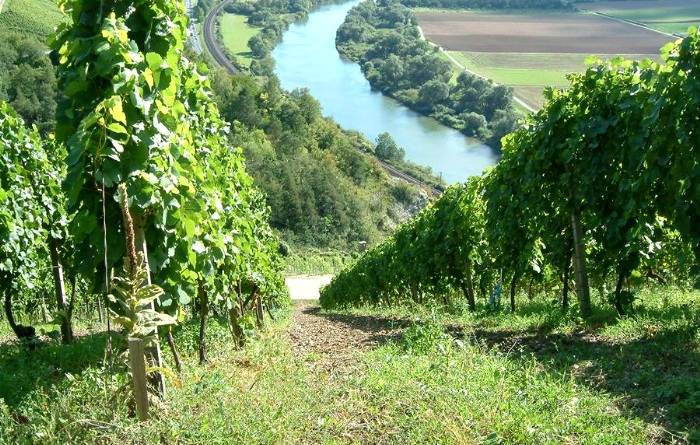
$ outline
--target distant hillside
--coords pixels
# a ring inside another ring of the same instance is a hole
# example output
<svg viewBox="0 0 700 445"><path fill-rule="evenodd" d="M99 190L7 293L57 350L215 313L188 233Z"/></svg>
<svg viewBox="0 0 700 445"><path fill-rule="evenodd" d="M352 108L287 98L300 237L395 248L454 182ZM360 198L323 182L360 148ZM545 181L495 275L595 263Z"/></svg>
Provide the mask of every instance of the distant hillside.
<svg viewBox="0 0 700 445"><path fill-rule="evenodd" d="M57 84L53 67L47 55L46 39L64 19L55 0L4 0L0 15L0 101L6 101L19 113L27 124L36 125L43 134L53 131L57 92Z"/></svg>
<svg viewBox="0 0 700 445"><path fill-rule="evenodd" d="M55 28L64 18L63 14L60 11L55 0L4 0L4 5L0 14L0 32L7 31L11 31L36 36L40 41L45 41L48 36L53 33Z"/></svg>
<svg viewBox="0 0 700 445"><path fill-rule="evenodd" d="M375 145L358 134L345 131L334 122L321 116L320 106L307 91L283 91L273 73L257 79L246 76L233 77L224 72L211 76L216 100L224 118L231 123L230 148L241 147L247 161L247 169L267 198L267 203L271 210L271 223L288 245L355 250L361 240L372 244L384 238L401 222L416 212L425 204L426 195L404 181L389 178L372 154ZM35 124L44 135L54 130L54 112L59 97L53 68L43 44L63 17L53 0L6 0L0 19L0 101L8 101L28 124ZM196 54L187 54L191 60L199 60Z"/></svg>

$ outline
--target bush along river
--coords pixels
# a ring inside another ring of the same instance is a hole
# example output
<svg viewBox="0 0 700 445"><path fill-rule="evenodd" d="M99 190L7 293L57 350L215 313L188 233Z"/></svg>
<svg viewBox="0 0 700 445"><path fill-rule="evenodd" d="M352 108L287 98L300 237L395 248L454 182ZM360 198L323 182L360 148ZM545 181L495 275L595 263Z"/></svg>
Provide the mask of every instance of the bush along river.
<svg viewBox="0 0 700 445"><path fill-rule="evenodd" d="M325 115L330 116L345 129L357 130L374 142L380 133L388 132L398 145L406 151L406 159L418 164L431 167L434 174L441 176L448 184L465 180L471 176L481 174L484 169L496 163L499 157L490 147L474 139L468 138L458 131L445 126L433 119L419 114L377 91L373 91L356 63L341 59L335 47L336 31L342 23L347 13L359 0L324 6L310 13L308 19L292 24L283 37L283 41L271 52L276 64L276 72L284 89L291 90L298 88L308 88L311 93L321 104Z"/></svg>

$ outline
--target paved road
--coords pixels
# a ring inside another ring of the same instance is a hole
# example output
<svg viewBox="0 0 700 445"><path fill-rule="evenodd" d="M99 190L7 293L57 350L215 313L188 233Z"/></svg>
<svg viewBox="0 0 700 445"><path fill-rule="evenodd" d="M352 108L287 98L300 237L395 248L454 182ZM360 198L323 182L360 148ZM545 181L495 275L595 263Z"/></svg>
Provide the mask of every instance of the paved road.
<svg viewBox="0 0 700 445"><path fill-rule="evenodd" d="M321 276L296 276L286 277L285 281L289 289L292 300L318 300L320 296L319 291L320 287L330 282L333 276L334 275L323 275Z"/></svg>
<svg viewBox="0 0 700 445"><path fill-rule="evenodd" d="M193 0L185 0L186 10L189 17L188 38L189 42L193 49L197 54L202 54L202 48L200 43L198 34L196 28L196 22L193 16ZM0 0L1 2L5 0Z"/></svg>

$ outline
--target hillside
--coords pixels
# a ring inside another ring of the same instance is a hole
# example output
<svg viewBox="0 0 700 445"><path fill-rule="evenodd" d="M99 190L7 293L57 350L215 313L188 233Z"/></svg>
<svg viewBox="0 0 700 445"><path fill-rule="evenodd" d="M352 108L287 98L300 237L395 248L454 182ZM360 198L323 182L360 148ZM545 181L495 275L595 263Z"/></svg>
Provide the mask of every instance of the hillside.
<svg viewBox="0 0 700 445"><path fill-rule="evenodd" d="M272 74L255 78L210 71L182 50L188 25L175 0L134 1L72 0L75 20L51 44L59 90L54 125L42 120L44 134L28 126L11 106L0 101L0 291L4 312L0 316L0 444L368 444L530 445L587 444L695 444L700 442L700 207L700 64L700 33L696 30L663 51L661 62L622 60L595 63L583 74L572 76L567 90L548 90L546 106L503 140L503 158L493 169L447 188L441 197L366 251L320 290L318 302L291 301L280 257L308 245L359 249L359 240L372 242L421 203L420 193L401 182L392 183L370 154L400 151L382 138L376 145L322 117L318 104L306 90L283 91ZM9 73L0 84L18 106L37 81L21 76L46 65L46 53L38 40L10 31L0 51ZM295 245L279 243L279 232Z"/></svg>
<svg viewBox="0 0 700 445"><path fill-rule="evenodd" d="M303 91L290 92L282 91L273 74L256 79L249 77L232 77L222 71L215 70L211 74L217 102L224 118L233 125L229 141L232 147L242 147L247 161L247 169L265 194L272 213L271 225L280 232L286 245L355 251L359 240L374 244L390 233L396 225L421 208L426 199L424 193L400 180L392 179L381 169L372 155L374 144L357 134L346 132L333 122L322 117L316 100ZM0 58L0 100L7 100L29 124L36 124L43 133L52 131L57 100L56 83L42 43L63 17L51 0L8 0L0 17L0 51L7 56ZM27 54L31 54L31 61L27 64ZM197 55L189 54L189 58L197 59Z"/></svg>
<svg viewBox="0 0 700 445"><path fill-rule="evenodd" d="M7 31L12 31L36 37L42 41L52 34L55 28L64 18L57 5L56 1L52 0L4 0L4 5L0 1L0 32Z"/></svg>

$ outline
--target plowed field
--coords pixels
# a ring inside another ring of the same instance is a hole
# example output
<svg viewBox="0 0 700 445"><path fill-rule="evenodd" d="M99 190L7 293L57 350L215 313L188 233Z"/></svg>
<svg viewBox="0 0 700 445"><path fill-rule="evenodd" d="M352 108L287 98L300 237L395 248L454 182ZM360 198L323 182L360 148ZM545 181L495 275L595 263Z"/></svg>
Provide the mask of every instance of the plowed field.
<svg viewBox="0 0 700 445"><path fill-rule="evenodd" d="M563 87L569 84L565 77L568 73L584 71L585 67L584 61L590 54L604 60L620 56L630 59L659 59L660 48L676 38L637 25L591 13L525 12L504 13L464 11L420 11L415 14L427 40L443 48L462 66L496 82L514 87L516 96L524 103L535 109L540 108L543 102L541 92L545 86Z"/></svg>
<svg viewBox="0 0 700 445"><path fill-rule="evenodd" d="M525 14L495 14L462 12L456 13L434 12L418 12L417 17L427 39L449 51L527 53L627 54L658 54L660 47L674 39L653 31L593 14L561 13Z"/></svg>

